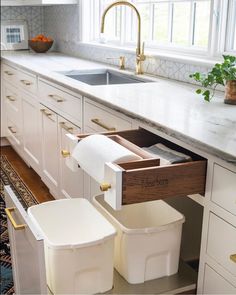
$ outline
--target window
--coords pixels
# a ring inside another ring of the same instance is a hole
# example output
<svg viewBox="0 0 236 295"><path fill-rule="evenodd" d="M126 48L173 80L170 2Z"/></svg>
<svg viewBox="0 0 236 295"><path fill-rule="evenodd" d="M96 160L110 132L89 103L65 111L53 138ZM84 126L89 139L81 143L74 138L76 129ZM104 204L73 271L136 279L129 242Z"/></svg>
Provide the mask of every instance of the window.
<svg viewBox="0 0 236 295"><path fill-rule="evenodd" d="M167 50L184 53L197 54L208 56L216 56L224 52L236 53L236 0L128 0L135 4L140 12L142 20L142 39L145 43L146 48ZM107 13L105 24L105 33L108 44L112 44L124 46L135 46L137 35L137 18L132 9L126 6L116 6ZM99 42L100 38L100 22L102 13L107 6L115 0L82 0L83 2L90 3L90 12L93 11L93 16L91 19L91 27L88 36L87 41Z"/></svg>
<svg viewBox="0 0 236 295"><path fill-rule="evenodd" d="M226 51L229 52L236 51L236 0L232 0L231 2L230 0L229 6L227 18L228 20L227 26L226 43Z"/></svg>

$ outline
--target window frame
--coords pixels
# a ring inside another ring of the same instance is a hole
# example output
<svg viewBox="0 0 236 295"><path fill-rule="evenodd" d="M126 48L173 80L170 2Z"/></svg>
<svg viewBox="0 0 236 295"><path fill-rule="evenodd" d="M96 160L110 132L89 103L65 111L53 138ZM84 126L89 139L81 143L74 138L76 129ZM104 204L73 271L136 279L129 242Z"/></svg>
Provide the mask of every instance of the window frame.
<svg viewBox="0 0 236 295"><path fill-rule="evenodd" d="M228 33L233 24L233 17L228 18L229 11L227 10L231 7L234 0L211 0L209 27L209 37L208 46L205 51L194 46L188 47L180 46L168 44L169 45L151 44L152 42L145 44L146 50L152 52L165 52L168 54L179 55L183 54L187 56L196 56L196 58L203 57L201 58L219 59L222 54L231 54L236 55L236 48L232 50L229 50L229 46L231 41ZM92 44L99 46L99 40L94 38L95 34L95 27L100 30L101 10L99 8L99 24L94 24L94 14L91 18L91 11L93 11L91 4L95 1L99 1L99 7L100 5L100 0L79 0L81 26L80 42ZM116 40L109 40L104 46L113 48L116 47L129 50L135 50L136 42L128 42L124 43L125 35L124 37L125 27L125 23L121 22L121 42ZM123 19L126 19L125 13L125 9L121 9ZM89 26L87 23L89 18L90 19ZM86 26L82 25L86 22Z"/></svg>

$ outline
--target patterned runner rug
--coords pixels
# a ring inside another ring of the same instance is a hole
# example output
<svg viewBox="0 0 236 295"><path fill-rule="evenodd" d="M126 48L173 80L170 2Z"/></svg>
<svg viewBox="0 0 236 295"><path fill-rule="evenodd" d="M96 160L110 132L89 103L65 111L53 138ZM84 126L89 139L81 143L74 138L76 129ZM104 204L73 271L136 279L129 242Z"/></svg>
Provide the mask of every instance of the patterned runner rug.
<svg viewBox="0 0 236 295"><path fill-rule="evenodd" d="M28 207L38 203L31 192L24 183L20 177L11 165L5 156L1 155L0 158L1 163L0 170L1 177L0 186L0 231L1 235L0 244L0 266L1 268L0 272L1 276L0 289L0 294L13 294L14 292L12 270L9 241L7 227L7 222L6 215L4 210L5 206L4 195L4 185L10 185L13 190L18 197L19 200L25 209L29 208Z"/></svg>

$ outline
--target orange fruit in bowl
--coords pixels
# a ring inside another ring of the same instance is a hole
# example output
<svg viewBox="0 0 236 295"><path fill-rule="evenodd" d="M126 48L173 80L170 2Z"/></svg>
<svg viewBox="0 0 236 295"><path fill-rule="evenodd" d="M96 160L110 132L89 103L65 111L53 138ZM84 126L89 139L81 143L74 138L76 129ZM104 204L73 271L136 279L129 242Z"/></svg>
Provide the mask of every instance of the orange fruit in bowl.
<svg viewBox="0 0 236 295"><path fill-rule="evenodd" d="M40 34L35 37L37 40L42 40L45 36L42 34Z"/></svg>
<svg viewBox="0 0 236 295"><path fill-rule="evenodd" d="M29 40L29 47L34 51L38 53L42 53L46 52L50 49L53 44L54 41L53 40L51 37L48 37L42 34L38 34L38 35L34 37Z"/></svg>

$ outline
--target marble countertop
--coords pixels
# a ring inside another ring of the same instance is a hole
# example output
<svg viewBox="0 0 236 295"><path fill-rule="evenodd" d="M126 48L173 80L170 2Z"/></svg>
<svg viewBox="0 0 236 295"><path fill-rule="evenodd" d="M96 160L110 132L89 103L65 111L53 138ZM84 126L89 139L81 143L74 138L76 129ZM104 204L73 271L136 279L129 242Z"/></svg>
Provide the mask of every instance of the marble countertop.
<svg viewBox="0 0 236 295"><path fill-rule="evenodd" d="M107 68L107 65L101 64L72 57L57 53L38 54L17 51L19 52L8 52L2 53L2 58L5 62L27 70L40 76L41 77L66 87L71 90L79 93L122 113L138 120L164 133L193 146L198 149L236 165L236 106L223 104L223 93L217 95L210 103L204 101L201 96L194 93L196 88L192 85L158 77L152 78L155 82L149 83L129 84L101 86L93 86L77 81L65 76L59 72L74 70L82 70L102 68Z"/></svg>

